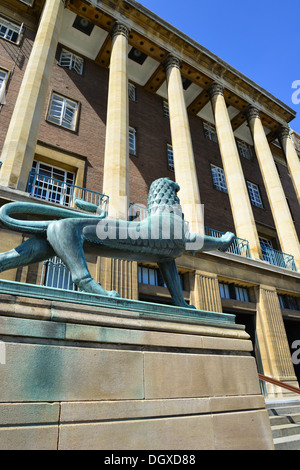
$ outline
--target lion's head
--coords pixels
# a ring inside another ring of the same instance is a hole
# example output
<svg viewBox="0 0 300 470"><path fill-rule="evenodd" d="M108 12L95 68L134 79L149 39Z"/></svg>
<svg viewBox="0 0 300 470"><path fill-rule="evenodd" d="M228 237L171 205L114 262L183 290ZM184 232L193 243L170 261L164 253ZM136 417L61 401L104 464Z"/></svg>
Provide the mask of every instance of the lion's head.
<svg viewBox="0 0 300 470"><path fill-rule="evenodd" d="M148 216L153 215L157 212L161 212L165 211L174 213L181 216L182 213L179 199L177 193L180 189L179 185L175 182L166 177L164 178L160 178L156 180L151 184L148 196L147 206L148 212Z"/></svg>

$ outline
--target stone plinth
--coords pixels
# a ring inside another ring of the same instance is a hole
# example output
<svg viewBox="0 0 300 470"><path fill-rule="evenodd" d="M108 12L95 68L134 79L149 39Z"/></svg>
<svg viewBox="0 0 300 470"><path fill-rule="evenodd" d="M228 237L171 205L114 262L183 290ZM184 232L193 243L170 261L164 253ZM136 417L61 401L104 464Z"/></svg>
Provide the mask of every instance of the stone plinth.
<svg viewBox="0 0 300 470"><path fill-rule="evenodd" d="M273 449L273 444L268 415L261 395L255 361L250 354L252 345L242 326L234 324L234 316L114 298L110 306L107 298L87 294L61 291L0 280L0 339L5 350L0 363L0 449L105 449L109 450L168 449Z"/></svg>

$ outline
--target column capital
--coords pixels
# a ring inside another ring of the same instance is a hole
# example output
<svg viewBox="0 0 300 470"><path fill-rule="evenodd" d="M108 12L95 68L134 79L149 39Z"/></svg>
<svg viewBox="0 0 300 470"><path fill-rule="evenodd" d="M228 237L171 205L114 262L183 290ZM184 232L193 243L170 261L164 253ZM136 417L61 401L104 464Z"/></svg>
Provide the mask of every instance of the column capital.
<svg viewBox="0 0 300 470"><path fill-rule="evenodd" d="M288 126L282 126L278 129L277 134L277 135L280 141L286 139L290 138L290 130Z"/></svg>
<svg viewBox="0 0 300 470"><path fill-rule="evenodd" d="M170 52L167 56L166 60L165 58L164 66L166 71L171 68L174 67L180 69L181 65L181 60L172 54Z"/></svg>
<svg viewBox="0 0 300 470"><path fill-rule="evenodd" d="M130 30L131 29L124 24L116 21L111 31L111 35L113 38L118 35L122 35L126 37L127 41L128 39L129 34Z"/></svg>
<svg viewBox="0 0 300 470"><path fill-rule="evenodd" d="M248 121L248 122L252 119L256 118L260 119L260 113L259 109L255 107L256 106L249 105L246 111L245 112L246 117Z"/></svg>
<svg viewBox="0 0 300 470"><path fill-rule="evenodd" d="M220 95L224 96L224 93L223 86L217 82L213 82L209 87L207 91L211 99L216 95Z"/></svg>

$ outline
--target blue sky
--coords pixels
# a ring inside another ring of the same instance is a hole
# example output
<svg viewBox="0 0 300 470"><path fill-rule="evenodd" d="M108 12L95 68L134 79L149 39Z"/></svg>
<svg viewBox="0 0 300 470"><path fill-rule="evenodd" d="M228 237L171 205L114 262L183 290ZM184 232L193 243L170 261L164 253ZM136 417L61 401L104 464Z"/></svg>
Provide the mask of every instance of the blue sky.
<svg viewBox="0 0 300 470"><path fill-rule="evenodd" d="M297 112L297 116L289 125L300 134L300 38L299 18L300 10L299 0L289 0L285 2L277 0L253 0L249 1L227 0L216 0L208 2L199 0L138 0L141 4L192 38L258 84ZM292 85L295 80L299 82L294 84L294 89ZM296 102L292 102L293 95Z"/></svg>

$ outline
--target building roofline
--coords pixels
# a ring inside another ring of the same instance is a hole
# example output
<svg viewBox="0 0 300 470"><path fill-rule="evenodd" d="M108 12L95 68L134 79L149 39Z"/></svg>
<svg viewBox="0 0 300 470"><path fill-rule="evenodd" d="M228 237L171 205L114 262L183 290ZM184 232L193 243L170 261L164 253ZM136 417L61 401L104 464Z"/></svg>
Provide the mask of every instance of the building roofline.
<svg viewBox="0 0 300 470"><path fill-rule="evenodd" d="M181 39L202 53L206 55L211 59L228 70L246 83L264 95L269 99L275 103L293 116L292 119L296 117L296 111L291 108L283 102L262 87L245 75L223 60L213 53L196 41L194 40L174 26L169 23L145 7L135 0L125 0L128 4L139 11L152 19L163 27L172 32L176 35Z"/></svg>

